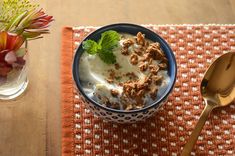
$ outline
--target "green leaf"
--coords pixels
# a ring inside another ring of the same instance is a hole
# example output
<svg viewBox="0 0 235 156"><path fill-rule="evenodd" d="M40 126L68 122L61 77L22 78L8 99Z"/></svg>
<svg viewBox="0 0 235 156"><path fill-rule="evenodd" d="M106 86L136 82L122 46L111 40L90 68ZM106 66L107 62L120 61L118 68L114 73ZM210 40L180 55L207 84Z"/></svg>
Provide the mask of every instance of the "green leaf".
<svg viewBox="0 0 235 156"><path fill-rule="evenodd" d="M92 40L87 40L83 42L83 49L88 53L92 55L97 54L100 58L101 60L108 64L112 64L116 63L116 57L113 53L113 48L115 48L117 46L120 39L120 36L116 31L110 30L101 34L101 37L98 43Z"/></svg>
<svg viewBox="0 0 235 156"><path fill-rule="evenodd" d="M26 48L20 48L20 49L16 51L16 56L19 57L23 57L26 53L27 49L26 51Z"/></svg>
<svg viewBox="0 0 235 156"><path fill-rule="evenodd" d="M93 55L97 53L100 48L101 50L101 48L95 41L91 40L88 40L84 41L82 46L85 51L90 54Z"/></svg>
<svg viewBox="0 0 235 156"><path fill-rule="evenodd" d="M39 37L41 34L40 32L26 32L26 31L22 33L22 36L26 39L31 39Z"/></svg>
<svg viewBox="0 0 235 156"><path fill-rule="evenodd" d="M34 10L29 10L26 16L22 19L18 25L18 27L23 28L25 28L29 26L32 18L35 14L37 12Z"/></svg>
<svg viewBox="0 0 235 156"><path fill-rule="evenodd" d="M22 19L27 15L27 11L26 11L22 13L17 16L11 20L7 26L6 26L5 30L8 31L6 30L10 30L15 26L17 26Z"/></svg>
<svg viewBox="0 0 235 156"><path fill-rule="evenodd" d="M0 20L5 21L7 23L8 23L16 16L17 16L22 13L26 11L32 10L36 10L39 6L38 4L34 4L29 0L0 0Z"/></svg>
<svg viewBox="0 0 235 156"><path fill-rule="evenodd" d="M120 36L116 31L110 30L108 31L107 31L103 33L102 32L101 39L99 41L99 45L101 45L102 49L107 50L111 50L116 46L117 46L119 39L120 41Z"/></svg>
<svg viewBox="0 0 235 156"><path fill-rule="evenodd" d="M103 52L99 52L98 54L101 60L108 64L112 64L116 63L116 57L112 52L108 51L101 51Z"/></svg>

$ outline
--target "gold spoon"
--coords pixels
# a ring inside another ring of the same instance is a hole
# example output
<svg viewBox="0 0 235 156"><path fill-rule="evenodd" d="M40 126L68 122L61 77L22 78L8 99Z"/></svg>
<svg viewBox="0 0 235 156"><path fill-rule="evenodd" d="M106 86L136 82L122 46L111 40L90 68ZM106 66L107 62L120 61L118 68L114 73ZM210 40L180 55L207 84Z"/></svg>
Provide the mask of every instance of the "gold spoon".
<svg viewBox="0 0 235 156"><path fill-rule="evenodd" d="M193 148L202 129L209 115L209 114L214 108L219 107L226 106L233 102L235 99L235 52L231 52L224 54L214 61L211 66L207 70L201 83L201 93L206 105L199 119L199 120L188 141L184 147L181 156L189 156Z"/></svg>

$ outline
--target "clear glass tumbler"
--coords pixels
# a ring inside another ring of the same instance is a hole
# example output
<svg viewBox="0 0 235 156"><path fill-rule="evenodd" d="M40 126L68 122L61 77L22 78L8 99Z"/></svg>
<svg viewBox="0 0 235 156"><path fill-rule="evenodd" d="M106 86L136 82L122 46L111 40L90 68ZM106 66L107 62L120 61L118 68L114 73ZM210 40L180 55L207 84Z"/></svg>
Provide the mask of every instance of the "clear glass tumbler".
<svg viewBox="0 0 235 156"><path fill-rule="evenodd" d="M8 100L13 99L17 97L23 93L26 89L28 85L27 71L28 67L28 54L26 53L27 54L23 56L21 61L22 61L25 63L21 66L17 65L17 66L12 65L12 70L8 73L6 77L1 77L0 75L0 100ZM23 46L27 49L27 40Z"/></svg>

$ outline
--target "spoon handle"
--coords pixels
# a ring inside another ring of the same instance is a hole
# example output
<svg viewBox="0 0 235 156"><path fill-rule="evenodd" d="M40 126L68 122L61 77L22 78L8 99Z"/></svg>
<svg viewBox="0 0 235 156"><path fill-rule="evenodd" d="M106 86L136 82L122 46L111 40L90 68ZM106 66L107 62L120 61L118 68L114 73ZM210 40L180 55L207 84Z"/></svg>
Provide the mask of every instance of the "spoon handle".
<svg viewBox="0 0 235 156"><path fill-rule="evenodd" d="M182 152L181 156L190 156L190 154L198 138L198 136L199 136L202 129L210 113L214 107L214 106L207 103L209 101L205 100L206 104L206 105L202 113L201 114L199 119L188 141L184 147Z"/></svg>

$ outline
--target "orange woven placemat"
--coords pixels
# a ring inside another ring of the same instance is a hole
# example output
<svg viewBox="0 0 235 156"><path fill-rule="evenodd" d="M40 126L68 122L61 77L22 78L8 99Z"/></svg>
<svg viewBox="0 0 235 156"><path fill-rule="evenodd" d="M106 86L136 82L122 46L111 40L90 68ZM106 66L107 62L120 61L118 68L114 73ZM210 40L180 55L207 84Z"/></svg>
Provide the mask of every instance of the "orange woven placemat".
<svg viewBox="0 0 235 156"><path fill-rule="evenodd" d="M94 116L92 112L84 106L74 88L71 69L73 56L76 48L87 34L95 30L95 27L75 27L73 28L67 27L63 29L62 42L61 68L62 112L62 156L82 155L89 156L121 156L125 155L129 156L141 156L145 155L152 156L170 155L174 156L179 155L181 151L196 123L204 106L199 88L200 82L206 69L212 61L223 53L231 51L235 51L235 25L167 25L163 26L149 25L145 25L162 36L168 42L175 54L178 65L178 74L175 87L167 102L158 112L155 116L142 123L123 125L112 123L108 123ZM229 106L219 109L213 111L205 125L192 153L192 155L235 155L235 103Z"/></svg>

